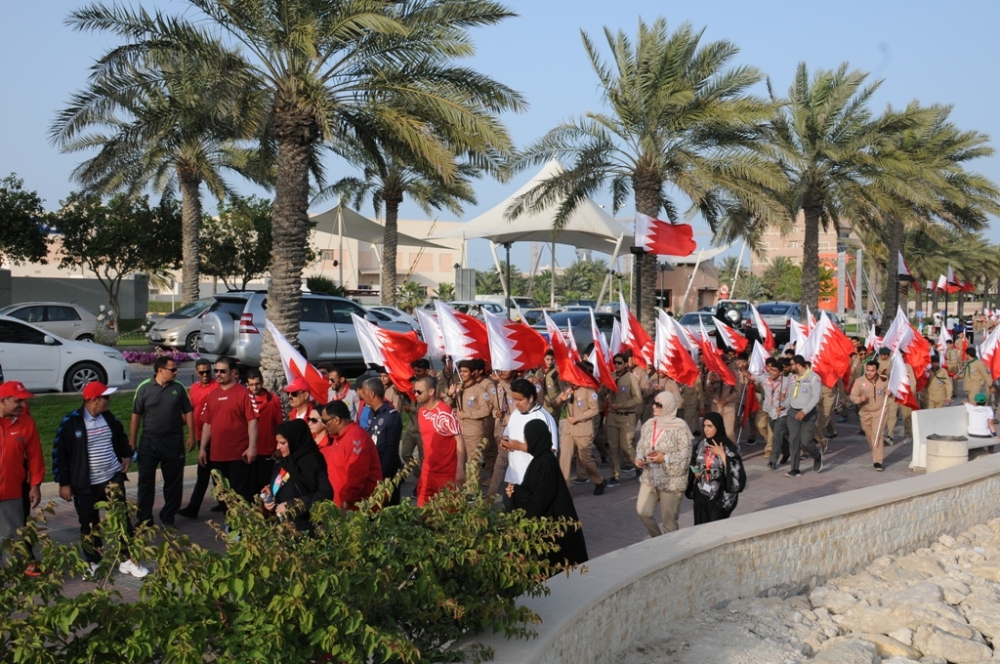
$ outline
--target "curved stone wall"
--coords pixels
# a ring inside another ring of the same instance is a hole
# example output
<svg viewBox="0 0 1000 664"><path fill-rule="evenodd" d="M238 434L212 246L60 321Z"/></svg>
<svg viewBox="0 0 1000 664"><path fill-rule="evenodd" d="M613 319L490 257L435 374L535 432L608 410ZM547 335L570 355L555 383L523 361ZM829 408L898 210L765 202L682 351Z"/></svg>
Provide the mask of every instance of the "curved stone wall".
<svg viewBox="0 0 1000 664"><path fill-rule="evenodd" d="M476 640L495 650L495 661L503 664L562 663L605 663L671 622L729 600L758 595L774 586L804 587L810 580L851 573L880 556L925 546L943 534L954 534L1000 515L1000 454L981 457L973 462L939 472L736 517L729 520L681 530L610 553L587 563L587 573L552 578L550 596L524 600L543 618L535 640L509 641L499 634Z"/></svg>

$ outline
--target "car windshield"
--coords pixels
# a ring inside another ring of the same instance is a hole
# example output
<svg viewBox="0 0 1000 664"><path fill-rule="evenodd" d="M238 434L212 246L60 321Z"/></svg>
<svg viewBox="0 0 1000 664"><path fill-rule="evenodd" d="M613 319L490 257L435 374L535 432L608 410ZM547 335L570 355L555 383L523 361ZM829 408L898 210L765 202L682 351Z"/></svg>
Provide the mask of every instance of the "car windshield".
<svg viewBox="0 0 1000 664"><path fill-rule="evenodd" d="M775 304L762 304L757 308L760 315L785 315L791 307L793 305Z"/></svg>
<svg viewBox="0 0 1000 664"><path fill-rule="evenodd" d="M566 325L568 321L575 327L581 323L586 319L589 325L589 313L585 311L574 311L570 312L561 312L553 314L550 317L554 324L561 327Z"/></svg>
<svg viewBox="0 0 1000 664"><path fill-rule="evenodd" d="M166 315L165 318L193 318L198 316L211 306L213 300L209 299L205 300L199 300L189 304L173 312Z"/></svg>
<svg viewBox="0 0 1000 664"><path fill-rule="evenodd" d="M693 312L684 314L679 320L679 323L683 325L697 325L700 320L707 320L711 318L711 314L707 315Z"/></svg>

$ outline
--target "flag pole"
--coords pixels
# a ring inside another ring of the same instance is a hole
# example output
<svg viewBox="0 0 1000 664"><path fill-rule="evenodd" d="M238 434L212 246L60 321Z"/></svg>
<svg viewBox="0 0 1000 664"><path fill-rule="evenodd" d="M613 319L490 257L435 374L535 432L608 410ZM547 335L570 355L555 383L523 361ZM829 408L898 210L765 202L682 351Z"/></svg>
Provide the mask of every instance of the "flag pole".
<svg viewBox="0 0 1000 664"><path fill-rule="evenodd" d="M888 390L889 386L887 381L886 391L887 393L882 407L879 420L879 424L875 433L880 437L876 440L882 440L884 445L884 440L885 436L883 431L884 419L888 401L889 398L894 398ZM876 398L877 396L877 384L878 380L876 378L875 385Z"/></svg>
<svg viewBox="0 0 1000 664"><path fill-rule="evenodd" d="M742 410L747 389L747 384L744 384L740 399L740 403L737 410L737 414L740 418L740 426L738 430L737 440L735 442L738 451L739 450L740 440L742 434L743 424L743 419L739 412Z"/></svg>

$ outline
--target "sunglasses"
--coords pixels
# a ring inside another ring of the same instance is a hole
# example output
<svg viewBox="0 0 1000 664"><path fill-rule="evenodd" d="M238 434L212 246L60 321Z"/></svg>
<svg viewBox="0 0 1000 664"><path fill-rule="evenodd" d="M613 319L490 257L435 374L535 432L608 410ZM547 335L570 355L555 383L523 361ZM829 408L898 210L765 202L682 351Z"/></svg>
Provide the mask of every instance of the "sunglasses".
<svg viewBox="0 0 1000 664"><path fill-rule="evenodd" d="M205 370L207 371L197 371L197 374L200 375L204 376L206 375L210 375L211 371Z"/></svg>
<svg viewBox="0 0 1000 664"><path fill-rule="evenodd" d="M177 368L179 367L168 368L170 367L164 367L164 370L168 371L172 373L177 373L179 369Z"/></svg>
<svg viewBox="0 0 1000 664"><path fill-rule="evenodd" d="M332 418L332 417L328 419L323 419L321 420L324 425L325 425L332 421L332 420L336 418Z"/></svg>
<svg viewBox="0 0 1000 664"><path fill-rule="evenodd" d="M320 418L308 418L308 422L309 422L314 424L319 423L324 421Z"/></svg>
<svg viewBox="0 0 1000 664"><path fill-rule="evenodd" d="M307 393L303 391L297 391L295 392L290 393L291 398L292 397L297 397Z"/></svg>
<svg viewBox="0 0 1000 664"><path fill-rule="evenodd" d="M421 395L425 392L421 390L415 390L413 391L414 395Z"/></svg>
<svg viewBox="0 0 1000 664"><path fill-rule="evenodd" d="M614 361L613 365L620 366L624 365L624 362L620 361Z"/></svg>
<svg viewBox="0 0 1000 664"><path fill-rule="evenodd" d="M223 370L218 369L214 369L214 373L217 374L228 374L230 370L226 369L221 369Z"/></svg>
<svg viewBox="0 0 1000 664"><path fill-rule="evenodd" d="M652 407L661 408L664 406L662 404L658 402L654 402Z"/></svg>

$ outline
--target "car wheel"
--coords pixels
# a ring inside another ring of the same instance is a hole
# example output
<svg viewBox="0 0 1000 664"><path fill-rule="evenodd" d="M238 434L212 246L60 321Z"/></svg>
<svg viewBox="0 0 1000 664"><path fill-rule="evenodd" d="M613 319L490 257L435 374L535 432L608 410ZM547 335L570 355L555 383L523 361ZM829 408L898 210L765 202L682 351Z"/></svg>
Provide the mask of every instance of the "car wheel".
<svg viewBox="0 0 1000 664"><path fill-rule="evenodd" d="M75 365L66 373L64 380L64 391L69 392L80 392L89 382L98 381L106 383L107 379L103 370L99 365L91 362L84 362Z"/></svg>
<svg viewBox="0 0 1000 664"><path fill-rule="evenodd" d="M196 353L201 343L201 333L200 332L193 332L187 337L185 345L185 351L189 353Z"/></svg>
<svg viewBox="0 0 1000 664"><path fill-rule="evenodd" d="M76 340L78 341L94 343L94 339L93 335L88 334L84 334L79 336Z"/></svg>

